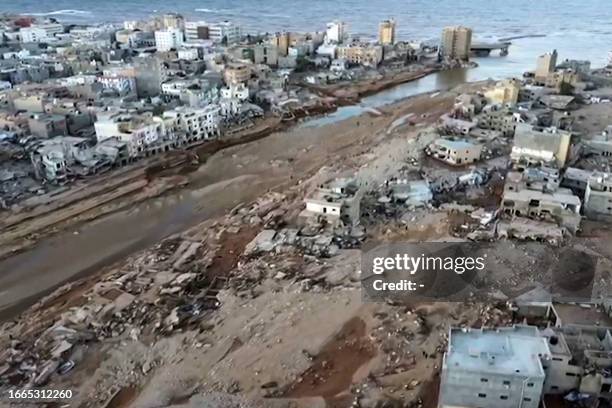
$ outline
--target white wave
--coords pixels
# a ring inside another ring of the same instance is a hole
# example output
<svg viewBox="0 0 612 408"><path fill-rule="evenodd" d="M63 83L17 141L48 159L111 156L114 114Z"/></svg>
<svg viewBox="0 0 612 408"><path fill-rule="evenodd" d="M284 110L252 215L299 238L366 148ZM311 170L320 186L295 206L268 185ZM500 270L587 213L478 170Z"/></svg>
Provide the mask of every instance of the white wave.
<svg viewBox="0 0 612 408"><path fill-rule="evenodd" d="M222 10L217 10L205 8L198 8L194 10L198 12L199 12L215 14L219 14L225 12Z"/></svg>
<svg viewBox="0 0 612 408"><path fill-rule="evenodd" d="M92 13L93 12L83 10L69 9L66 9L62 10L58 10L49 12L29 13L24 13L22 14L33 16L38 16L42 17L46 16L63 15L91 15Z"/></svg>

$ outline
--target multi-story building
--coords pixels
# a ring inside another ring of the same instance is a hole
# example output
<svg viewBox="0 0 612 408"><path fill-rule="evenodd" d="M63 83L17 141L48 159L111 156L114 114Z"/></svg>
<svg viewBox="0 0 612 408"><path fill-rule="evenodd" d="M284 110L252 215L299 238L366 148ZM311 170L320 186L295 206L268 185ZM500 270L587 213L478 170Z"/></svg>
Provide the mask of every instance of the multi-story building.
<svg viewBox="0 0 612 408"><path fill-rule="evenodd" d="M489 104L497 104L514 106L518 101L521 85L519 81L515 79L508 79L498 83L492 88L485 91L484 95Z"/></svg>
<svg viewBox="0 0 612 408"><path fill-rule="evenodd" d="M338 47L337 52L337 57L345 60L353 64L357 64L365 66L374 67L378 66L382 62L383 56L383 46L366 43L353 43L351 44Z"/></svg>
<svg viewBox="0 0 612 408"><path fill-rule="evenodd" d="M232 63L227 65L224 71L224 79L227 85L234 84L245 83L250 79L251 75L251 69L248 65L239 63Z"/></svg>
<svg viewBox="0 0 612 408"><path fill-rule="evenodd" d="M396 23L394 19L389 19L391 20L386 20L382 21L379 25L379 31L378 40L380 44L385 45L391 45L395 43L396 39Z"/></svg>
<svg viewBox="0 0 612 408"><path fill-rule="evenodd" d="M241 38L241 30L240 26L228 21L224 21L209 25L209 38L215 42L220 43L224 43L231 44L239 42Z"/></svg>
<svg viewBox="0 0 612 408"><path fill-rule="evenodd" d="M157 50L161 52L164 52L179 48L184 42L183 30L175 28L173 28L160 31L155 31L155 42Z"/></svg>
<svg viewBox="0 0 612 408"><path fill-rule="evenodd" d="M31 134L40 138L49 138L62 135L68 135L66 119L65 115L41 114L34 114L28 119L28 124Z"/></svg>
<svg viewBox="0 0 612 408"><path fill-rule="evenodd" d="M332 22L327 24L325 39L326 43L342 43L346 38L348 32L346 23L338 20Z"/></svg>
<svg viewBox="0 0 612 408"><path fill-rule="evenodd" d="M556 50L553 50L553 52L544 54L538 57L537 59L535 75L535 79L537 83L545 83L549 75L554 72L556 68L557 60L558 55Z"/></svg>
<svg viewBox="0 0 612 408"><path fill-rule="evenodd" d="M469 58L472 39L472 29L460 26L454 27L447 27L443 29L439 52L439 53L442 58L454 60L468 60Z"/></svg>
<svg viewBox="0 0 612 408"><path fill-rule="evenodd" d="M34 43L45 42L53 39L56 35L64 32L64 27L60 24L51 23L47 24L39 24L28 27L21 28L20 31L21 41L24 43Z"/></svg>
<svg viewBox="0 0 612 408"><path fill-rule="evenodd" d="M164 140L166 136L166 132L163 120L150 114L138 114L115 112L106 112L98 115L98 119L94 124L97 141L101 142L107 139L115 139L126 143L130 157L135 158L144 156L149 147Z"/></svg>
<svg viewBox="0 0 612 408"><path fill-rule="evenodd" d="M165 82L167 78L167 71L165 63L161 59L153 57L149 57L147 58L139 58L134 61L134 74L136 82L137 92L138 97L142 98L149 97L153 97L159 95L161 88L161 84Z"/></svg>
<svg viewBox="0 0 612 408"><path fill-rule="evenodd" d="M564 168L568 156L571 138L571 133L553 128L547 129L537 129L530 125L519 122L516 126L513 146L510 155L512 161L520 165L533 165L546 164L555 166L558 168Z"/></svg>
<svg viewBox="0 0 612 408"><path fill-rule="evenodd" d="M186 41L205 40L210 39L209 26L205 21L194 21L190 22L185 22L185 37Z"/></svg>
<svg viewBox="0 0 612 408"><path fill-rule="evenodd" d="M255 64L265 64L273 67L278 65L279 54L279 50L275 45L271 44L266 44L264 43L255 45L253 49L253 59Z"/></svg>
<svg viewBox="0 0 612 408"><path fill-rule="evenodd" d="M551 360L551 353L547 340L541 336L537 328L528 326L520 326L500 329L464 329L454 328L450 330L448 349L443 358L438 408L467 407L538 408L542 394L546 375L544 365Z"/></svg>
<svg viewBox="0 0 612 408"><path fill-rule="evenodd" d="M175 125L175 129L182 134L186 143L191 143L216 137L220 135L220 108L215 105L209 105L203 108L189 108L183 107L164 112L164 118L168 118L173 120Z"/></svg>
<svg viewBox="0 0 612 408"><path fill-rule="evenodd" d="M272 38L271 43L277 47L279 56L286 57L288 54L289 47L291 43L291 36L289 32L283 32L281 33L276 33L274 37Z"/></svg>
<svg viewBox="0 0 612 408"><path fill-rule="evenodd" d="M436 140L426 148L426 153L432 157L455 166L471 164L481 159L482 145L472 143L465 140L449 140L440 138Z"/></svg>
<svg viewBox="0 0 612 408"><path fill-rule="evenodd" d="M612 217L612 174L596 172L589 177L585 192L584 203L584 209L585 215L592 218L607 217Z"/></svg>
<svg viewBox="0 0 612 408"><path fill-rule="evenodd" d="M249 90L247 86L243 83L237 84L231 84L226 88L222 88L220 92L221 92L221 97L224 98L237 99L241 101L246 101L249 97Z"/></svg>
<svg viewBox="0 0 612 408"><path fill-rule="evenodd" d="M183 30L185 24L183 16L179 14L175 13L167 13L162 16L161 21L163 28L175 30L173 29Z"/></svg>

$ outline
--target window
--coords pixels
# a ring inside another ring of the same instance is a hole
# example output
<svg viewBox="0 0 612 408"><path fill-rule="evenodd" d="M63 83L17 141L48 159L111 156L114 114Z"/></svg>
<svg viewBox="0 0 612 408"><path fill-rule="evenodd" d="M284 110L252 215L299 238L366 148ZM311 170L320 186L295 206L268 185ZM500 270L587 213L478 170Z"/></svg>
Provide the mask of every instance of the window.
<svg viewBox="0 0 612 408"><path fill-rule="evenodd" d="M528 384L527 382L527 387L534 387L534 383L530 382Z"/></svg>
<svg viewBox="0 0 612 408"><path fill-rule="evenodd" d="M481 378L480 381L484 383L488 382L488 379L486 378Z"/></svg>
<svg viewBox="0 0 612 408"><path fill-rule="evenodd" d="M530 400L532 399L528 397L524 397L523 400L523 401L528 402L532 401Z"/></svg>
<svg viewBox="0 0 612 408"><path fill-rule="evenodd" d="M508 400L508 396L506 395L501 395L500 398L502 400Z"/></svg>
<svg viewBox="0 0 612 408"><path fill-rule="evenodd" d="M510 385L510 381L508 380L504 380L503 383L503 385L509 386Z"/></svg>
<svg viewBox="0 0 612 408"><path fill-rule="evenodd" d="M478 396L480 398L486 398L487 395L483 393L479 393Z"/></svg>
<svg viewBox="0 0 612 408"><path fill-rule="evenodd" d="M572 373L566 372L565 375L568 376L573 377L578 376L574 373Z"/></svg>

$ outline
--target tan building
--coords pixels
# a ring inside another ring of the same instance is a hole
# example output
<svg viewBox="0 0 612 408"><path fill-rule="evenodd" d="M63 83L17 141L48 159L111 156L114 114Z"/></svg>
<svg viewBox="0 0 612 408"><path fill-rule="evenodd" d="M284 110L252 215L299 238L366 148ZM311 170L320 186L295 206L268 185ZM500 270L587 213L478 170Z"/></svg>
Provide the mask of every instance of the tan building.
<svg viewBox="0 0 612 408"><path fill-rule="evenodd" d="M272 44L278 48L278 55L285 58L288 54L289 47L291 43L291 36L289 32L283 32L281 33L277 33L272 40Z"/></svg>
<svg viewBox="0 0 612 408"><path fill-rule="evenodd" d="M447 58L453 60L468 60L472 41L472 29L460 26L454 27L445 27L443 30L439 53L442 58Z"/></svg>
<svg viewBox="0 0 612 408"><path fill-rule="evenodd" d="M488 102L492 104L515 105L518 101L519 93L522 85L515 79L508 79L498 83L492 88L484 92L484 95Z"/></svg>
<svg viewBox="0 0 612 408"><path fill-rule="evenodd" d="M249 66L245 64L234 63L228 64L224 71L224 79L227 85L234 84L238 84L247 82L251 76L251 70Z"/></svg>
<svg viewBox="0 0 612 408"><path fill-rule="evenodd" d="M385 45L391 45L395 43L396 39L396 24L395 20L391 19L382 21L379 25L379 35L378 39L380 44Z"/></svg>
<svg viewBox="0 0 612 408"><path fill-rule="evenodd" d="M481 159L482 145L471 143L465 140L458 140L458 141L443 139L437 139L426 148L426 153L430 156L454 166L471 164Z"/></svg>
<svg viewBox="0 0 612 408"><path fill-rule="evenodd" d="M579 81L579 77L577 73L571 69L567 69L549 73L545 81L546 87L553 88L560 88L562 83L566 83L572 86L576 86Z"/></svg>
<svg viewBox="0 0 612 408"><path fill-rule="evenodd" d="M536 82L545 83L549 75L554 72L556 67L557 61L557 51L555 50L551 53L547 53L538 57L536 66L535 77Z"/></svg>
<svg viewBox="0 0 612 408"><path fill-rule="evenodd" d="M366 66L375 67L379 65L383 58L383 51L382 46L362 43L355 43L350 45L338 47L337 52L338 58L343 59L353 64L357 64Z"/></svg>

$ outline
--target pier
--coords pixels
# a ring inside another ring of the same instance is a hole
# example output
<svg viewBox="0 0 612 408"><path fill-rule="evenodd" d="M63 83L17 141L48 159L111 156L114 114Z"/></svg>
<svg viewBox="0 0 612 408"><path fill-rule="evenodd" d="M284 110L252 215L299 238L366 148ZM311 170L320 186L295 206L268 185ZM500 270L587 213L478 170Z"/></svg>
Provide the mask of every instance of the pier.
<svg viewBox="0 0 612 408"><path fill-rule="evenodd" d="M470 51L474 54L479 57L486 57L490 55L494 51L499 50L499 55L504 56L508 55L509 49L511 42L507 41L508 42L476 42L471 45Z"/></svg>

